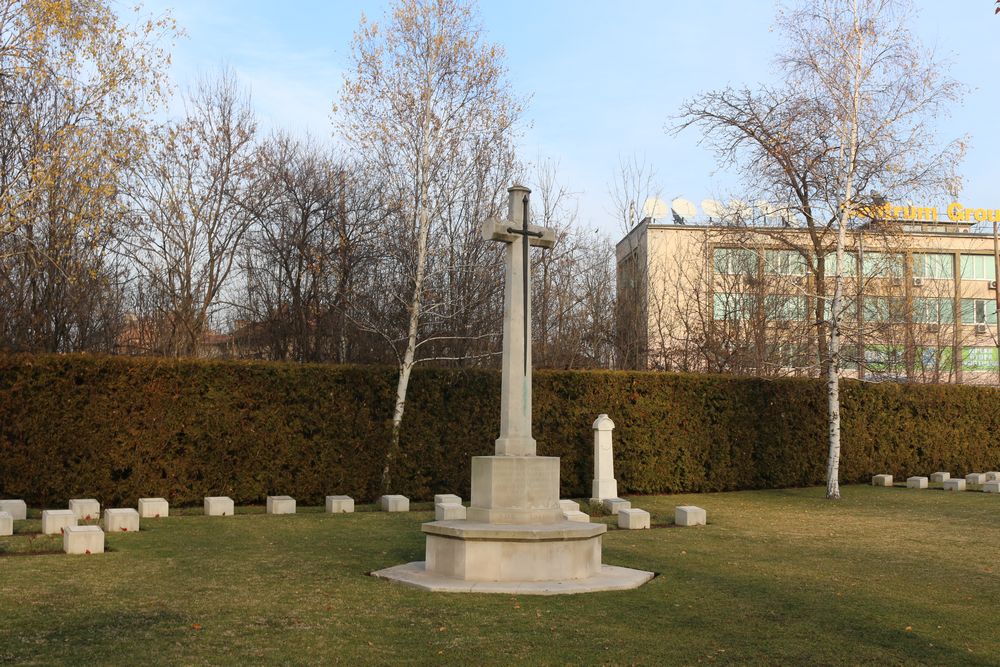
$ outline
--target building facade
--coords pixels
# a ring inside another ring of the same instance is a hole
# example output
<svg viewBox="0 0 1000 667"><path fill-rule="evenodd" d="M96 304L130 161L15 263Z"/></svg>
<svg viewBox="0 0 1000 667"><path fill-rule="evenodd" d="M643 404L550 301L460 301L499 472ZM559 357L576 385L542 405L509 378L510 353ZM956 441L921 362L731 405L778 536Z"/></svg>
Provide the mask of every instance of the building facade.
<svg viewBox="0 0 1000 667"><path fill-rule="evenodd" d="M618 365L627 368L717 372L765 376L820 375L827 357L836 261L833 232L817 233L783 222L756 225L660 224L646 218L617 244L618 334ZM841 331L843 376L872 380L999 384L995 235L976 232L976 218L937 222L937 216L913 217L895 207L901 217L860 222L848 233L842 268L842 297L838 317Z"/></svg>

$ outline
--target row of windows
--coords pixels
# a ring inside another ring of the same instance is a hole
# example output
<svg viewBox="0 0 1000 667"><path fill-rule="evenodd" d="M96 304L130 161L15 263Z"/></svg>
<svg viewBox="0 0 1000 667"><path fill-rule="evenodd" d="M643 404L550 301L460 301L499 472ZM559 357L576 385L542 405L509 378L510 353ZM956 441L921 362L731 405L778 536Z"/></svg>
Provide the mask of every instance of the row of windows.
<svg viewBox="0 0 1000 667"><path fill-rule="evenodd" d="M756 275L758 268L758 256L755 250L741 248L717 248L714 252L715 271L721 275ZM806 258L794 250L769 250L764 251L763 264L764 272L772 275L805 276L809 266ZM913 253L913 276L930 279L952 279L954 275L954 255L942 253ZM892 253L868 252L863 255L861 270L864 277L904 277L904 255ZM963 255L961 257L961 279L966 280L996 280L995 260L992 255ZM849 277L857 276L858 256L853 252L846 252L842 266L843 275ZM836 254L829 254L824 257L825 274L831 276L835 274Z"/></svg>
<svg viewBox="0 0 1000 667"><path fill-rule="evenodd" d="M876 374L886 374L903 375L906 370L905 350L902 346L874 345L864 348L864 365L867 371ZM816 364L815 356L808 345L793 343L777 343L767 346L768 357L784 367L801 368ZM952 347L919 347L914 357L914 370L921 372L943 371L947 372L955 370L954 366L953 351ZM996 371L998 367L997 347L961 347L961 364L963 369L969 371ZM857 348L847 347L842 351L843 367L852 370L858 370L859 363Z"/></svg>
<svg viewBox="0 0 1000 667"><path fill-rule="evenodd" d="M905 371L905 352L902 346L866 346L864 362L867 369L876 373L893 373L900 374ZM952 347L920 347L914 358L914 366L916 371L930 371L934 370L947 371L955 370ZM961 365L964 370L973 371L996 371L998 367L998 351L996 347L961 347Z"/></svg>
<svg viewBox="0 0 1000 667"><path fill-rule="evenodd" d="M712 312L715 320L751 320L756 311L757 300L754 294L724 293L715 293ZM955 320L954 301L948 298L921 297L913 299L912 321L921 324L953 324ZM780 295L769 295L764 297L763 316L769 320L802 321L807 319L808 303L805 296ZM884 323L902 323L906 321L906 300L900 297L876 297L864 298L864 317L866 321ZM996 300L963 298L960 303L961 324L997 324ZM838 319L849 321L857 320L857 303L855 299L845 298ZM827 300L825 317L829 319L831 302Z"/></svg>

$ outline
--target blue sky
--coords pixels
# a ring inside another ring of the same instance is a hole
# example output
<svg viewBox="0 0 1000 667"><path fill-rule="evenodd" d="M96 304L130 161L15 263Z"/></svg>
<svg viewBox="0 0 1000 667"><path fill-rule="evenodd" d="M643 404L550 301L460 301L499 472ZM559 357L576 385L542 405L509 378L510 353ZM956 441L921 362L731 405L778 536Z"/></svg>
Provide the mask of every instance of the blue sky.
<svg viewBox="0 0 1000 667"><path fill-rule="evenodd" d="M598 227L617 240L621 232L611 213L608 186L620 160L636 154L655 167L665 200L680 195L696 201L710 197L727 198L737 185L730 172L718 169L710 151L698 145L699 135L692 129L678 136L666 135L664 127L683 100L703 91L770 80L779 37L771 31L774 13L773 3L724 0L710 2L553 0L485 0L480 7L487 38L506 48L510 77L517 89L529 97L520 152L525 160L549 159L558 162L561 182L578 194L578 223ZM281 127L329 140L331 136L330 110L349 62L350 42L362 12L379 21L390 3L381 1L231 0L151 0L145 6L156 13L169 7L187 35L174 49L173 77L180 88L191 84L200 73L211 73L228 64L249 88L264 128ZM951 64L951 75L970 88L964 102L938 127L942 140L970 135L970 148L961 170L965 183L961 202L976 207L1000 208L1000 93L996 84L1000 70L1000 16L994 17L992 0L928 1L918 3L920 15L914 29L923 44Z"/></svg>

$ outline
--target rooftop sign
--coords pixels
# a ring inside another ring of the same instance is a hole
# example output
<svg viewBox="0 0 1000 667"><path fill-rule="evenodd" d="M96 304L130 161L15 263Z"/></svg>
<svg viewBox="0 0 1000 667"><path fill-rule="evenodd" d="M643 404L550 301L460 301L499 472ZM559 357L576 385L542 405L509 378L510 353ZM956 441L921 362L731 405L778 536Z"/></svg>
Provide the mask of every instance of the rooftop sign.
<svg viewBox="0 0 1000 667"><path fill-rule="evenodd" d="M953 202L946 209L946 219L939 219L939 211L937 207L917 206L912 205L898 206L888 203L877 206L860 207L851 212L852 217L862 216L882 220L923 222L936 223L965 223L989 221L994 222L1000 222L1000 209L973 208L964 206L957 202Z"/></svg>

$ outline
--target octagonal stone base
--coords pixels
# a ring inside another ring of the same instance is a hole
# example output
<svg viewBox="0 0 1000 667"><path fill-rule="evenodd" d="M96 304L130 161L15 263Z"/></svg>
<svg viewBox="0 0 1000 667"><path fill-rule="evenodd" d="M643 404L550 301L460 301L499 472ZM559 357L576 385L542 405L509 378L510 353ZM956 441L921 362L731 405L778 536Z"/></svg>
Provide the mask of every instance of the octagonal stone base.
<svg viewBox="0 0 1000 667"><path fill-rule="evenodd" d="M471 581L442 576L427 571L423 560L372 572L374 576L432 592L467 593L489 593L531 595L559 595L634 589L654 578L654 573L616 566L602 565L598 573L585 579L538 581Z"/></svg>
<svg viewBox="0 0 1000 667"><path fill-rule="evenodd" d="M422 529L426 536L426 570L439 575L470 581L534 581L583 579L598 573L601 566L601 536L607 529L606 525L563 521L544 524L493 524L468 521L439 521L423 524Z"/></svg>
<svg viewBox="0 0 1000 667"><path fill-rule="evenodd" d="M542 524L496 524L468 521L437 521L424 524L421 529L426 533L426 560L397 566L374 572L374 576L432 591L540 594L559 594L628 589L638 587L652 578L653 573L601 564L601 536L608 528L602 523L581 523L564 521Z"/></svg>

